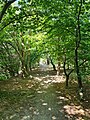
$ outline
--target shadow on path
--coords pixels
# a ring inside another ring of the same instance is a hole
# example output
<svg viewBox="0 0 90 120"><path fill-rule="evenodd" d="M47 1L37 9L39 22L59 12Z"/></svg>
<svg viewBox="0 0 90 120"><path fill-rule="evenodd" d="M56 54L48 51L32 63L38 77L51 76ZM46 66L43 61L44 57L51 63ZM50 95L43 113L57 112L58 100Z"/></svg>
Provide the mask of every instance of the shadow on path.
<svg viewBox="0 0 90 120"><path fill-rule="evenodd" d="M25 79L22 80L22 79L15 78L11 80L5 81L0 82L0 120L89 120L90 118L90 108L89 99L85 100L87 101L81 102L79 101L77 95L77 88L75 84L70 87L67 89L65 89L64 83L65 79L64 79L63 75L59 76L56 76L56 73L53 71L38 71L36 70L31 72L32 79L29 78ZM88 93L90 92L89 90Z"/></svg>

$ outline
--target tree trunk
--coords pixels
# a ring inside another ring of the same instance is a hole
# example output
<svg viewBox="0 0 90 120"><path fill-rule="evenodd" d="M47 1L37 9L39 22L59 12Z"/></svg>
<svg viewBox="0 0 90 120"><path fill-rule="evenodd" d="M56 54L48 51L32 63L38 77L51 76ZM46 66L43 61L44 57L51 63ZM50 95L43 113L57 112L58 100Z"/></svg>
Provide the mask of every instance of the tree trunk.
<svg viewBox="0 0 90 120"><path fill-rule="evenodd" d="M76 71L78 82L79 87L81 90L82 86L82 82L81 78L79 65L78 60L79 62L78 51L80 45L81 39L80 23L80 17L82 4L82 0L80 1L79 10L77 6L76 7L76 14L78 11L78 16L76 18L77 22L76 31L76 42L75 55L75 65Z"/></svg>
<svg viewBox="0 0 90 120"><path fill-rule="evenodd" d="M57 72L58 77L60 74L60 61L58 61Z"/></svg>
<svg viewBox="0 0 90 120"><path fill-rule="evenodd" d="M82 84L80 72L78 62L78 52L76 48L75 53L75 63L76 71L78 82L79 88L82 88Z"/></svg>
<svg viewBox="0 0 90 120"><path fill-rule="evenodd" d="M49 58L47 56L47 65L49 65L50 61L49 63Z"/></svg>
<svg viewBox="0 0 90 120"><path fill-rule="evenodd" d="M74 69L70 70L67 74L66 67L66 56L65 54L64 58L63 62L64 60L63 70L64 68L64 73L66 77L66 89L68 87L68 83L70 74L72 73Z"/></svg>
<svg viewBox="0 0 90 120"><path fill-rule="evenodd" d="M68 87L69 75L66 75L66 87Z"/></svg>
<svg viewBox="0 0 90 120"><path fill-rule="evenodd" d="M50 59L51 63L53 67L54 71L56 71L56 68L51 58Z"/></svg>
<svg viewBox="0 0 90 120"><path fill-rule="evenodd" d="M24 39L22 37L22 32L21 35L21 47L22 45L21 52L21 57L22 69L22 77L26 76L27 74L28 76L28 73L26 69L25 62L25 48Z"/></svg>

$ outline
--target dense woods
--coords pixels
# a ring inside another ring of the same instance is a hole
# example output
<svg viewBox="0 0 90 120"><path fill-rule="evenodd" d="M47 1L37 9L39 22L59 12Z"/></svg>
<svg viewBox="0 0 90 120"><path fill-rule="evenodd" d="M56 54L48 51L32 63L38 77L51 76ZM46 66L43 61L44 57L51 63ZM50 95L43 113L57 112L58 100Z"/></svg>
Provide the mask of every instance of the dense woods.
<svg viewBox="0 0 90 120"><path fill-rule="evenodd" d="M86 86L90 84L90 0L0 0L0 82L12 80L19 78L23 81L23 79L30 79L30 81L35 82L33 79L32 74L35 75L35 70L38 76L38 69L40 66L40 62L41 58L48 67L50 64L50 69L52 69L49 74L55 74L56 76L54 79L56 80L58 75L61 80L62 74L65 79L64 91L59 87L64 94L67 96L68 91L67 88L72 87L74 92L78 91L79 98L80 102L85 100L85 90ZM39 75L45 75L49 72L43 69ZM72 95L72 89L68 93ZM55 90L59 88L55 85ZM56 119L53 115L52 120ZM72 82L74 85L70 86ZM18 99L19 99L18 93L17 95ZM73 98L76 96L73 94ZM49 79L46 75L46 78ZM48 110L51 111L51 108ZM84 120L88 120L88 118ZM62 84L59 85L63 86ZM0 96L1 97L2 92ZM12 82L11 85L12 87ZM76 86L77 83L77 88ZM13 88L14 90L14 85ZM14 91L13 94L14 96ZM82 119L77 119L80 120Z"/></svg>
<svg viewBox="0 0 90 120"><path fill-rule="evenodd" d="M86 81L89 79L90 67L90 53L90 40L89 42L90 36L90 11L89 9L90 5L88 0L85 1L81 0L75 1L77 0L68 0L64 1L56 0L45 0L47 1L42 0L36 1L38 0L23 0L15 1L17 0L4 1L0 0L0 12L1 10L0 19L0 52L1 50L0 59L0 79L6 79L19 74L20 70L23 75L21 76L27 76L34 65L37 64L41 56L51 56L52 58L58 66L57 71L61 72L60 71L60 67L63 63L63 67L66 78L66 86L68 86L68 80L70 75L74 73L77 78L79 87L81 88L82 86L82 81Z"/></svg>

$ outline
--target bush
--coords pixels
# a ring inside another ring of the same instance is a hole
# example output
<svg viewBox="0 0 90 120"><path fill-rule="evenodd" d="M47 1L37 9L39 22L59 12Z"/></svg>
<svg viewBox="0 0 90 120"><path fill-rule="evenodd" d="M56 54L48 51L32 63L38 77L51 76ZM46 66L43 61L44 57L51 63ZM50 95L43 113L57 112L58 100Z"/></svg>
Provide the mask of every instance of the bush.
<svg viewBox="0 0 90 120"><path fill-rule="evenodd" d="M0 81L8 79L8 76L4 73L0 73Z"/></svg>

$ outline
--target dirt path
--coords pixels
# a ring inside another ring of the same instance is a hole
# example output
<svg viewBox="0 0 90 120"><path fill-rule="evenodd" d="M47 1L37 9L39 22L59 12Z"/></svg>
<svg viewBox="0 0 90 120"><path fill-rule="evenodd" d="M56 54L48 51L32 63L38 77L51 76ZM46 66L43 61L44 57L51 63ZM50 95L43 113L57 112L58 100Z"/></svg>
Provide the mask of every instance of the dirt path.
<svg viewBox="0 0 90 120"><path fill-rule="evenodd" d="M81 102L78 99L77 91L77 87L76 85L72 85L67 89L65 89L65 85L64 83L65 79L64 79L63 75L59 76L56 76L56 72L52 71L41 71L33 70L29 78L25 79L16 78L8 81L4 81L0 82L0 120L89 120L90 118L90 101L89 97L87 97L85 101ZM86 92L88 93L88 95L87 96L89 95L90 91L89 87Z"/></svg>

